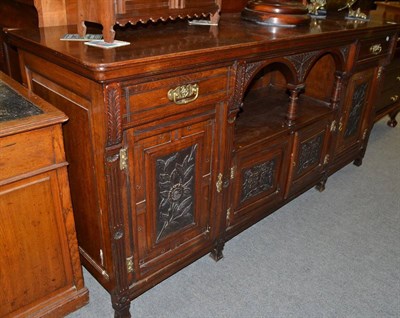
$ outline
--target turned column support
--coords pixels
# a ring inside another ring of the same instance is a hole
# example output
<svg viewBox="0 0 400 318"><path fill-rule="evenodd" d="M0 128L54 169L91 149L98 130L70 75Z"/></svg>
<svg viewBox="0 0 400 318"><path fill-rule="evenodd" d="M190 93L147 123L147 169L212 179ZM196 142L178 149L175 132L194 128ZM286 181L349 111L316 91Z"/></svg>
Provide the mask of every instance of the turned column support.
<svg viewBox="0 0 400 318"><path fill-rule="evenodd" d="M343 83L344 78L344 74L340 72L336 72L335 74L334 85L334 89L333 94L331 100L332 109L336 110L337 109L339 108L341 99Z"/></svg>
<svg viewBox="0 0 400 318"><path fill-rule="evenodd" d="M304 89L305 88L305 84L297 84L299 85L288 84L287 87L290 91L290 94L289 99L290 99L288 111L286 117L286 124L289 126L293 126L298 115L298 98L300 94Z"/></svg>

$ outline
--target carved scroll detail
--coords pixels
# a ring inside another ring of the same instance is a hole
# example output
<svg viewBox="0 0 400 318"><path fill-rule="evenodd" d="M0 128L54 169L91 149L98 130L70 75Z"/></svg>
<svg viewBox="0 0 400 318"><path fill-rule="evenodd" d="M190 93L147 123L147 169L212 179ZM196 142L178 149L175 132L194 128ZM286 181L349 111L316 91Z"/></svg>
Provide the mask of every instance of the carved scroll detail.
<svg viewBox="0 0 400 318"><path fill-rule="evenodd" d="M107 146L115 145L121 143L122 139L122 128L121 105L121 92L120 85L116 83L112 83L114 84L107 85L105 89L105 96L107 108Z"/></svg>
<svg viewBox="0 0 400 318"><path fill-rule="evenodd" d="M234 93L231 98L230 103L230 109L233 110L237 110L239 109L241 105L244 92L245 82L245 70L246 66L245 62L235 62L234 67L235 73L236 73Z"/></svg>

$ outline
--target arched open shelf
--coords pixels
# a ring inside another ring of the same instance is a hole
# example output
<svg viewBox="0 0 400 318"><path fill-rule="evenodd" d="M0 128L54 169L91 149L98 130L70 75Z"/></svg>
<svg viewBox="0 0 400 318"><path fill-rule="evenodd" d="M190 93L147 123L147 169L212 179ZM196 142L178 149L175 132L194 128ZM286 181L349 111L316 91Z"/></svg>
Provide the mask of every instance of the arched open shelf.
<svg viewBox="0 0 400 318"><path fill-rule="evenodd" d="M246 83L241 106L236 119L234 130L234 141L232 157L232 165L235 175L233 179L232 213L228 216L228 237L245 227L248 219L265 216L266 207L272 207L299 194L305 186L318 185L322 191L326 180L325 168L330 156L331 127L335 117L338 74L342 71L344 64L338 54L326 52L318 52L306 56L302 55L276 60L271 63L254 63L246 69Z"/></svg>
<svg viewBox="0 0 400 318"><path fill-rule="evenodd" d="M288 132L291 125L295 125L297 129L305 126L332 112L332 98L335 88L335 74L341 67L340 62L330 52L325 54L317 55L308 68L302 70L303 74L294 66L284 61L275 62L262 67L256 71L254 75L249 78L242 101L242 105L237 117L235 129L235 150L255 144L284 132ZM288 122L290 107L293 102L295 111L293 123ZM291 97L293 90L298 90L298 97Z"/></svg>

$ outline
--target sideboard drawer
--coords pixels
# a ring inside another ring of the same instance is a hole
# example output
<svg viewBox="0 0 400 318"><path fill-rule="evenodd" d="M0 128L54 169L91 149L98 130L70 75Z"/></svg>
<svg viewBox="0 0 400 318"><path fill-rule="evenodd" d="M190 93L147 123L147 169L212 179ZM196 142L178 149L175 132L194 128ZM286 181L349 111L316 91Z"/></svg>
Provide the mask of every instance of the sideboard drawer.
<svg viewBox="0 0 400 318"><path fill-rule="evenodd" d="M367 60L371 59L380 58L388 54L389 54L392 37L392 35L385 35L379 37L366 39L360 41L360 47L358 56L358 60Z"/></svg>
<svg viewBox="0 0 400 318"><path fill-rule="evenodd" d="M143 83L125 87L126 105L126 112L124 115L125 123L133 123L137 124L166 117L212 103L212 102L224 100L229 96L228 73L229 68L221 68L188 74L166 79Z"/></svg>
<svg viewBox="0 0 400 318"><path fill-rule="evenodd" d="M47 127L15 135L6 136L1 140L0 147L1 156L0 157L0 162L1 172L0 181L21 175L36 170L42 169L56 163L57 160L54 155L54 148L53 127Z"/></svg>
<svg viewBox="0 0 400 318"><path fill-rule="evenodd" d="M383 79L383 83L381 92L378 95L376 103L376 110L382 109L390 105L400 101L400 59L397 58L386 68Z"/></svg>

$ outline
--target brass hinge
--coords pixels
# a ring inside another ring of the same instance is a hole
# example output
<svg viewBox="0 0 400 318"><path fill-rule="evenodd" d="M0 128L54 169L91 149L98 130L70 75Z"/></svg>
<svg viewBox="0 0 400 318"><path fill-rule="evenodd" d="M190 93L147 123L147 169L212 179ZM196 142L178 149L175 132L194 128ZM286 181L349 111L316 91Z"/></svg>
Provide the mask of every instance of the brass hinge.
<svg viewBox="0 0 400 318"><path fill-rule="evenodd" d="M338 129L340 133L343 129L343 124L342 120L343 122L343 117L341 117L339 122Z"/></svg>
<svg viewBox="0 0 400 318"><path fill-rule="evenodd" d="M380 79L382 75L383 71L383 67L381 65L378 69L377 78Z"/></svg>
<svg viewBox="0 0 400 318"><path fill-rule="evenodd" d="M100 249L99 253L101 266L104 267L104 257L102 249Z"/></svg>
<svg viewBox="0 0 400 318"><path fill-rule="evenodd" d="M335 132L337 128L336 125L336 120L334 120L331 124L330 130L331 132Z"/></svg>
<svg viewBox="0 0 400 318"><path fill-rule="evenodd" d="M219 172L218 177L216 184L216 188L218 193L220 193L222 190L223 181L222 180L223 176L221 172L220 174Z"/></svg>
<svg viewBox="0 0 400 318"><path fill-rule="evenodd" d="M128 168L128 155L127 148L121 148L119 152L120 160L120 170L124 170Z"/></svg>
<svg viewBox="0 0 400 318"><path fill-rule="evenodd" d="M134 271L134 265L133 256L126 258L126 262L127 272L129 273L133 273Z"/></svg>
<svg viewBox="0 0 400 318"><path fill-rule="evenodd" d="M330 156L331 155L327 154L324 159L324 165L328 164L330 157Z"/></svg>
<svg viewBox="0 0 400 318"><path fill-rule="evenodd" d="M368 129L365 129L363 133L362 139L365 140L368 132Z"/></svg>
<svg viewBox="0 0 400 318"><path fill-rule="evenodd" d="M231 225L230 224L231 209L231 207L227 209L226 219L227 223L227 226Z"/></svg>
<svg viewBox="0 0 400 318"><path fill-rule="evenodd" d="M234 179L236 174L236 170L237 168L236 166L232 166L230 170L230 179Z"/></svg>

